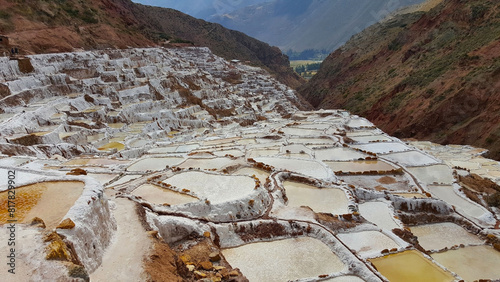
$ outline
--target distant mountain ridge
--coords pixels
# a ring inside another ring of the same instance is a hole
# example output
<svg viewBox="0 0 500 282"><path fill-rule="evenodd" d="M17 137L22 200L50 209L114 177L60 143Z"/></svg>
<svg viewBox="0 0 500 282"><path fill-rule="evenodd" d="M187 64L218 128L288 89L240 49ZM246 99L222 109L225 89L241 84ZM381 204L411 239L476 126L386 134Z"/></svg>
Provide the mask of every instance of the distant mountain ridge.
<svg viewBox="0 0 500 282"><path fill-rule="evenodd" d="M303 83L302 79L290 69L288 58L282 54L280 50L246 35L240 32L229 30L219 25L200 20L174 10L147 6L136 4L128 0L91 0L87 1L65 0L32 1L24 0L0 0L0 33L9 37L11 44L19 47L23 53L43 53L72 51L76 48L91 49L139 47L154 46L165 40L172 40L176 42L185 42L208 47L216 54L229 60L236 59L243 61L248 61L253 65L265 68L277 76L279 80L292 87L296 87ZM3 52L11 49L3 47Z"/></svg>
<svg viewBox="0 0 500 282"><path fill-rule="evenodd" d="M133 0L133 2L139 3L145 5L155 6L174 9L197 18L208 20L207 19L215 15L219 15L233 12L244 7L269 1L271 0L181 0L164 0L160 1L156 0Z"/></svg>
<svg viewBox="0 0 500 282"><path fill-rule="evenodd" d="M207 20L219 23L228 28L238 30L268 43L279 47L284 51L291 50L297 52L301 52L308 49L333 51L344 43L353 35L363 30L367 27L379 21L392 12L407 6L421 3L424 0L402 0L398 1L384 0L357 0L355 4L344 0L275 0L268 2L246 7L234 12L209 18Z"/></svg>
<svg viewBox="0 0 500 282"><path fill-rule="evenodd" d="M500 159L500 3L496 1L477 1L446 0L428 12L420 12L397 16L383 23L374 25L351 39L346 45L332 53L323 63L320 72L298 91L316 108L344 108L369 119L383 130L398 137L417 138L443 143L475 145L489 149L493 158Z"/></svg>

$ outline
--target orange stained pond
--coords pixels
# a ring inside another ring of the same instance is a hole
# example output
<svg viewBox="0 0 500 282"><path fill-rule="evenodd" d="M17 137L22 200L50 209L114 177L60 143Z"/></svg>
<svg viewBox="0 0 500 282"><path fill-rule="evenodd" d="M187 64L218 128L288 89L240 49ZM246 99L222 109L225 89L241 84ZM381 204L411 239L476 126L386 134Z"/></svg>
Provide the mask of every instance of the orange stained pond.
<svg viewBox="0 0 500 282"><path fill-rule="evenodd" d="M119 151L124 149L125 147L125 145L121 143L117 142L111 142L107 144L98 148L98 150L104 151L108 151L113 149L117 149Z"/></svg>
<svg viewBox="0 0 500 282"><path fill-rule="evenodd" d="M471 246L455 250L451 250L440 253L435 253L431 255L436 261L457 274L467 281L475 281L481 279L491 279L495 280L500 278L500 252L494 249L493 247L484 245L478 246Z"/></svg>
<svg viewBox="0 0 500 282"><path fill-rule="evenodd" d="M366 160L368 161L362 160L364 161L358 161L336 162L327 161L325 162L333 171L354 172L377 171L388 171L396 169L395 167L389 164L382 161L374 160Z"/></svg>
<svg viewBox="0 0 500 282"><path fill-rule="evenodd" d="M437 282L440 281L453 281L456 279L450 273L445 271L439 267L430 260L424 257L420 252L413 250L403 252L369 260L383 276L384 276L391 282L410 282L433 281Z"/></svg>
<svg viewBox="0 0 500 282"><path fill-rule="evenodd" d="M153 204L158 204L158 205L166 203L170 205L179 205L198 201L200 199L188 195L166 189L156 185L148 184L143 184L133 191L132 194L141 197L145 200Z"/></svg>
<svg viewBox="0 0 500 282"><path fill-rule="evenodd" d="M42 182L15 188L15 202L16 206L15 217L19 223L29 223L35 217L39 217L44 221L47 228L51 229L56 227L83 192L84 183L79 181L53 181L49 182ZM8 219L12 219L6 208L0 211L0 224L6 224ZM8 191L0 192L0 206L4 207L8 207Z"/></svg>

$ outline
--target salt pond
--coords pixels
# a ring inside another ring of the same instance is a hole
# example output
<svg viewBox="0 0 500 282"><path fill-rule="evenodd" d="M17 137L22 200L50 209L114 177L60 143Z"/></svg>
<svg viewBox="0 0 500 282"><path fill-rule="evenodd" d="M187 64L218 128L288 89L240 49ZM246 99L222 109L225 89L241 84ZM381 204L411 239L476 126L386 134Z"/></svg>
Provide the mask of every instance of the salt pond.
<svg viewBox="0 0 500 282"><path fill-rule="evenodd" d="M440 268L431 261L423 256L420 252L413 250L400 253L394 254L374 259L370 259L370 261L377 269L384 276L390 281L420 282L423 281L451 281L455 280L453 276Z"/></svg>
<svg viewBox="0 0 500 282"><path fill-rule="evenodd" d="M209 159L203 158L189 158L179 165L180 168L196 168L208 170L211 169L221 169L231 165L235 165L236 163L237 162L229 158L224 157L220 157L218 158L213 158Z"/></svg>
<svg viewBox="0 0 500 282"><path fill-rule="evenodd" d="M63 162L63 166L81 166L85 165L94 166L98 166L102 165L104 166L117 165L126 164L130 162L127 160L106 159L104 158L79 158L81 159L76 158L71 160L64 163Z"/></svg>
<svg viewBox="0 0 500 282"><path fill-rule="evenodd" d="M288 135L299 136L316 136L321 135L323 131L322 130L308 129L301 128L285 127L286 128L282 128L281 131Z"/></svg>
<svg viewBox="0 0 500 282"><path fill-rule="evenodd" d="M307 206L311 208L316 212L322 212L336 214L348 214L348 200L343 190L334 188L323 188L321 189L313 186L295 182L286 181L283 183L288 199L288 205L294 207Z"/></svg>
<svg viewBox="0 0 500 282"><path fill-rule="evenodd" d="M237 170L232 173L234 175L247 175L251 176L254 175L258 178L261 183L265 183L270 174L268 172L258 169L248 167L244 167Z"/></svg>
<svg viewBox="0 0 500 282"><path fill-rule="evenodd" d="M187 189L201 199L207 198L211 203L216 204L240 199L250 195L254 192L255 184L255 180L252 178L247 176L225 175L220 175L212 174L196 171L189 171L187 172L179 173L163 181L164 183L172 185L180 189Z"/></svg>
<svg viewBox="0 0 500 282"><path fill-rule="evenodd" d="M16 219L21 223L28 223L35 217L41 218L44 222L47 228L51 229L56 227L83 192L84 183L77 181L57 181L52 182L42 182L15 188L16 196L15 202L16 204ZM7 207L8 195L8 191L0 192L0 206ZM9 218L7 209L0 210L0 224L5 224Z"/></svg>
<svg viewBox="0 0 500 282"><path fill-rule="evenodd" d="M420 182L427 185L435 183L440 184L449 184L453 183L454 179L453 180L452 170L448 166L443 164L444 165L435 165L419 167L408 167L407 170L416 177L417 177Z"/></svg>
<svg viewBox="0 0 500 282"><path fill-rule="evenodd" d="M336 143L336 141L328 138L290 138L289 141L291 143L306 144L304 145L311 144L332 144Z"/></svg>
<svg viewBox="0 0 500 282"><path fill-rule="evenodd" d="M319 149L314 151L316 159L323 161L327 160L336 161L343 161L356 160L360 158L366 158L368 155L350 148L338 147L333 148Z"/></svg>
<svg viewBox="0 0 500 282"><path fill-rule="evenodd" d="M495 250L490 246L482 245L480 246L473 246L462 248L455 250L451 250L441 253L436 253L431 255L436 261L457 274L467 281L473 281L481 279L500 279L500 252Z"/></svg>
<svg viewBox="0 0 500 282"><path fill-rule="evenodd" d="M411 189L408 179L403 175L342 175L338 177L346 183L353 185L357 187L361 187L374 190L381 191L387 190L392 191L410 191Z"/></svg>
<svg viewBox="0 0 500 282"><path fill-rule="evenodd" d="M325 162L334 172L338 171L347 172L354 172L377 171L391 171L397 168L385 162L376 160L366 160L364 161L355 161L335 162L327 161Z"/></svg>
<svg viewBox="0 0 500 282"><path fill-rule="evenodd" d="M386 229L391 230L395 228L400 228L399 224L397 224L393 218L393 215L387 204L382 202L365 202L367 203L360 204L359 207L360 214L366 219L371 222L377 225L378 227Z"/></svg>
<svg viewBox="0 0 500 282"><path fill-rule="evenodd" d="M354 250L358 254L363 257L374 257L380 254L382 250L387 249L397 248L400 246L390 238L382 233L378 231L365 231L361 232L355 232L339 234L336 236L347 245L350 249Z"/></svg>
<svg viewBox="0 0 500 282"><path fill-rule="evenodd" d="M173 157L155 158L152 157L148 158L142 159L134 163L126 169L129 171L146 171L150 170L153 171L162 170L166 168L166 166L172 166L176 165L180 163L184 160L184 158L178 157Z"/></svg>
<svg viewBox="0 0 500 282"><path fill-rule="evenodd" d="M163 188L156 185L148 184L143 184L134 190L131 194L142 197L145 200L153 204L159 204L179 205L187 203L199 201L194 197L184 194Z"/></svg>
<svg viewBox="0 0 500 282"><path fill-rule="evenodd" d="M98 150L105 151L110 151L114 149L118 150L119 151L123 150L125 147L126 146L122 143L118 142L111 142L109 143L104 145L98 148Z"/></svg>
<svg viewBox="0 0 500 282"><path fill-rule="evenodd" d="M427 186L432 195L440 199L445 201L450 204L456 206L459 212L463 212L468 215L472 217L479 218L487 212L484 208L473 202L465 199L458 195L454 190L452 186Z"/></svg>
<svg viewBox="0 0 500 282"><path fill-rule="evenodd" d="M384 158L406 166L420 166L433 164L437 164L439 162L438 161L431 157L425 154L418 151L408 151L404 152L392 153L384 156Z"/></svg>
<svg viewBox="0 0 500 282"><path fill-rule="evenodd" d="M269 242L262 242L249 244L234 248L222 250L223 255L232 267L239 268L244 275L251 281L284 281L293 280L301 278L314 277L324 274L329 274L341 271L345 268L344 263L329 248L319 240L307 237L302 237Z"/></svg>
<svg viewBox="0 0 500 282"><path fill-rule="evenodd" d="M329 170L319 163L315 161L308 160L302 159L293 159L273 157L259 157L254 160L274 167L279 170L291 170L289 171L300 173L309 176L324 179L330 176Z"/></svg>
<svg viewBox="0 0 500 282"><path fill-rule="evenodd" d="M385 135L367 135L365 136L352 136L348 137L350 138L356 142L363 143L377 142L384 141L393 141L392 139Z"/></svg>
<svg viewBox="0 0 500 282"><path fill-rule="evenodd" d="M420 245L427 250L439 250L447 247L449 248L453 246L462 244L466 245L471 244L482 244L483 242L480 238L468 232L460 226L453 223L437 223L435 224L430 224L415 226L411 227L412 233L417 236Z"/></svg>
<svg viewBox="0 0 500 282"><path fill-rule="evenodd" d="M386 153L397 152L406 151L410 149L409 147L404 144L397 142L383 142L379 143L373 143L358 145L351 145L351 147L378 154L382 154Z"/></svg>
<svg viewBox="0 0 500 282"><path fill-rule="evenodd" d="M321 281L339 282L361 282L366 281L356 276L352 276L348 275L350 276L342 276L329 279L323 280Z"/></svg>

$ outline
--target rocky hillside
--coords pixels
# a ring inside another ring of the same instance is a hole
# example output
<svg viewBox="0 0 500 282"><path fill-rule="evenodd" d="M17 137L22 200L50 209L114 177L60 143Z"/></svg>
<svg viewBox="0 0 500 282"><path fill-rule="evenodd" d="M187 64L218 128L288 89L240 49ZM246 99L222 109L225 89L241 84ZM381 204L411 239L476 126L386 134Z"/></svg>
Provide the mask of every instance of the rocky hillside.
<svg viewBox="0 0 500 282"><path fill-rule="evenodd" d="M399 137L407 137L427 139L442 143L472 144L490 149L492 158L500 158L500 43L500 3L496 1L469 1L447 0L429 11L396 16L391 20L373 26L353 38L344 46L333 53L324 61L318 74L306 85L300 89L300 93L317 108L344 108L368 118L384 130Z"/></svg>
<svg viewBox="0 0 500 282"><path fill-rule="evenodd" d="M238 32L228 30L219 25L196 19L174 10L169 9L157 8L135 4L129 0L96 0L84 1L68 0L26 1L0 0L0 33L9 37L11 46L18 46L23 54L59 52L71 51L77 48L90 49L140 47L152 46L167 40L176 43L184 43L210 47L216 54L229 59L236 59L247 61L254 65L266 68L277 75L279 79L293 87L299 86L303 82L299 76L294 74L289 65L288 58L282 55L280 50ZM8 51L9 47L1 50Z"/></svg>

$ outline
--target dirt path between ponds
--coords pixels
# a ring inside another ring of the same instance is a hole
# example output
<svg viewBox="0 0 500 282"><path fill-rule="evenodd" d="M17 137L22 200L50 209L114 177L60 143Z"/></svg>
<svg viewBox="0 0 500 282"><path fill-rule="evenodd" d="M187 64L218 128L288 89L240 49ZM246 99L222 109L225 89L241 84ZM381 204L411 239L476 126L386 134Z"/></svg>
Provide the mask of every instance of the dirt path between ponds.
<svg viewBox="0 0 500 282"><path fill-rule="evenodd" d="M148 279L144 272L143 259L151 252L152 241L142 226L136 211L136 206L134 202L124 198L116 198L111 200L117 204L112 212L117 222L117 230L110 245L105 252L102 264L90 275L91 281L144 281Z"/></svg>

